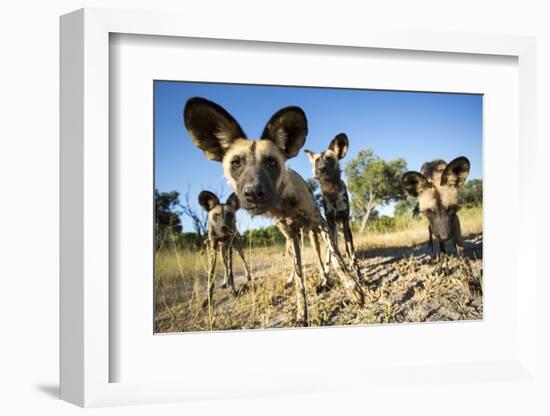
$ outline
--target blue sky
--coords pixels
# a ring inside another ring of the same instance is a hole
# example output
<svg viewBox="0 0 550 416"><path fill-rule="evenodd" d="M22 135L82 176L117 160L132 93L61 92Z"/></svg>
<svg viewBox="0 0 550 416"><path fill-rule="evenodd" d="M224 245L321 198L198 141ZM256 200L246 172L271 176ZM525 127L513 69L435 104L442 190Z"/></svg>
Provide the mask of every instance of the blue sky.
<svg viewBox="0 0 550 416"><path fill-rule="evenodd" d="M225 199L232 192L224 179L221 163L207 160L201 151L193 145L183 125L182 112L185 102L191 97L200 96L216 102L225 108L239 123L249 138L258 138L271 115L283 106L298 105L304 110L308 119L309 132L304 148L319 152L325 149L332 138L340 132L346 133L350 141L350 149L342 164L352 159L360 149L372 148L377 155L385 159L405 158L409 170L419 170L423 162L439 158L449 161L458 156L467 156L472 164L469 179L482 178L482 96L478 95L318 88L312 88L181 82L154 81L155 116L155 186L161 192L176 190L183 196L189 189L192 203L199 209L196 199L201 190L222 191ZM306 178L312 177L311 167L307 156L302 151L286 164ZM237 218L241 231L253 227L269 225L269 220L257 217L252 219L241 209ZM182 217L184 232L193 231L189 218ZM392 215L394 209L390 206L380 210L383 214Z"/></svg>

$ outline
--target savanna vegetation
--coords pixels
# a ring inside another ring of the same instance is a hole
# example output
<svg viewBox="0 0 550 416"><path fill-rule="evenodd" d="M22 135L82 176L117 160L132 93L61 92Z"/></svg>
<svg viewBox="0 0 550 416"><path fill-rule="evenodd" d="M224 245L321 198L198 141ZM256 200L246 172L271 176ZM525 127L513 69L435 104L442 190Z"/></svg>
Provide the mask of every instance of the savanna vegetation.
<svg viewBox="0 0 550 416"><path fill-rule="evenodd" d="M315 326L476 319L482 319L482 250L483 230L482 207L482 180L468 180L460 192L461 208L458 213L465 238L466 256L444 255L434 256L428 246L428 228L426 219L419 213L416 199L403 194L399 180L408 167L403 159L385 161L366 149L345 165L348 188L352 201L354 237L363 278L362 285L367 297L365 306L359 307L351 303L332 271L331 290L318 292L316 288L320 280L309 241L304 237L303 257L310 310L310 325ZM275 226L252 229L242 233L245 254L255 280L254 288L246 288L243 266L238 257L234 256L233 266L237 288L244 288L237 297L231 296L228 290L219 288L224 269L219 265L216 274L216 287L212 304L205 308L202 304L206 294L208 262L204 248L207 221L203 213L192 210L188 194L183 197L176 192L156 193L155 316L155 331L163 332L288 327L294 326L295 306L294 289L283 286L292 268L291 261L285 250L284 238ZM180 218L183 214L192 219L193 231L182 230ZM392 203L394 208L393 216L381 215L381 208ZM309 180L312 191L318 194L316 182Z"/></svg>

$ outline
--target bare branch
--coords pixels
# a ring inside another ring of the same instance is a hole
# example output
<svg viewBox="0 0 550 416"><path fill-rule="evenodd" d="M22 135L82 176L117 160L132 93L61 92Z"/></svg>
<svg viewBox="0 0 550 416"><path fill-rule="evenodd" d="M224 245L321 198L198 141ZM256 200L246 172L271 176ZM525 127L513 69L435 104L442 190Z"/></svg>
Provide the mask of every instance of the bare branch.
<svg viewBox="0 0 550 416"><path fill-rule="evenodd" d="M185 195L184 202L179 202L178 205L182 211L182 213L190 218L192 222L195 231L198 237L202 240L206 236L207 230L207 217L206 213L201 210L194 209L190 199L190 187L189 185Z"/></svg>

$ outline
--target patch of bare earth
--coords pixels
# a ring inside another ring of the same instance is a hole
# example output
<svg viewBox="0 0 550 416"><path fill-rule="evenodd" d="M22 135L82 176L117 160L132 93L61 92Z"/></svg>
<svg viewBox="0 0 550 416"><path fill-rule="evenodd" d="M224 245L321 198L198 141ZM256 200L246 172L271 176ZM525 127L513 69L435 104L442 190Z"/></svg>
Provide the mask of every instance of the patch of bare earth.
<svg viewBox="0 0 550 416"><path fill-rule="evenodd" d="M366 294L365 306L360 307L352 303L332 272L331 290L317 291L319 276L310 250L306 248L304 255L311 326L351 325L483 319L482 286L482 235L475 235L465 240L466 256L447 255L433 256L425 244L409 248L380 248L359 252L361 270L363 279L361 283ZM221 280L217 280L214 298L210 306L205 308L201 306L204 296L206 283L203 276L175 280L169 284L159 284L156 288L156 332L165 332L293 327L295 323L295 297L293 288L285 288L284 283L290 271L288 258L276 251L259 259L252 258L252 267L255 280L255 288L246 290L245 280L241 272L236 275L237 288L243 288L237 297L230 296L228 289L219 289Z"/></svg>

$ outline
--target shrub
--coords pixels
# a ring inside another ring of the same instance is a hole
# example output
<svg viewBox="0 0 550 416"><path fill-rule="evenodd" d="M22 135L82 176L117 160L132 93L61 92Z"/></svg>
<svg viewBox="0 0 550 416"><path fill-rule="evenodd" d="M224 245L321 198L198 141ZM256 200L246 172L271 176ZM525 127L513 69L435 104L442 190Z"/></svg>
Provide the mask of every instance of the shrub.
<svg viewBox="0 0 550 416"><path fill-rule="evenodd" d="M245 231L243 235L243 243L247 246L251 245L254 246L267 246L283 244L285 242L285 238L276 226L273 225L268 227L262 227Z"/></svg>

